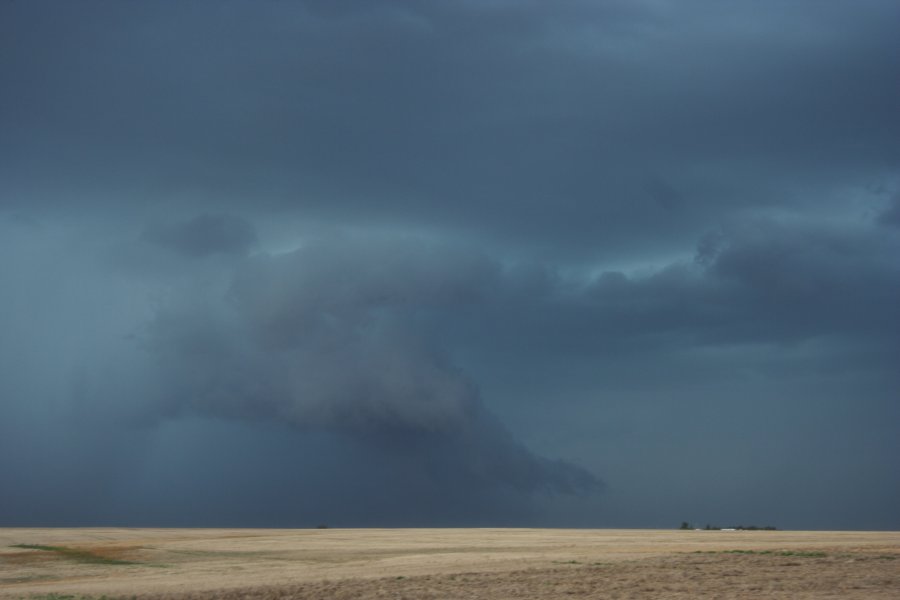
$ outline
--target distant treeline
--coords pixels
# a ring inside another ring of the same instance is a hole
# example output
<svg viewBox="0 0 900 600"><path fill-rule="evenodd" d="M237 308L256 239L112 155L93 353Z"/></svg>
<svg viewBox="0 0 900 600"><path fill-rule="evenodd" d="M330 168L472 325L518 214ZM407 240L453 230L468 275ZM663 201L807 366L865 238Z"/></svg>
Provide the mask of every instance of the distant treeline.
<svg viewBox="0 0 900 600"><path fill-rule="evenodd" d="M732 527L724 528L717 526L707 524L701 529L709 531L717 530L732 530L755 531L773 531L777 530L777 527L771 526L762 526L750 525L746 526L742 525L737 525ZM682 522L680 529L685 530L690 530L697 529L688 522Z"/></svg>

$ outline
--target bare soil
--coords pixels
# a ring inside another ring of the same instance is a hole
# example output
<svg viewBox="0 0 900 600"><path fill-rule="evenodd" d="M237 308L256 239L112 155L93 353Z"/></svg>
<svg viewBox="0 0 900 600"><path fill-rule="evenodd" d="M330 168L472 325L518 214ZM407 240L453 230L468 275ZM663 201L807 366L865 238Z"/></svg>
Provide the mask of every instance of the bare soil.
<svg viewBox="0 0 900 600"><path fill-rule="evenodd" d="M0 598L68 598L133 597L165 599L258 598L411 599L608 598L900 598L900 532L835 532L477 529L354 529L290 530L216 529L42 529L0 528Z"/></svg>

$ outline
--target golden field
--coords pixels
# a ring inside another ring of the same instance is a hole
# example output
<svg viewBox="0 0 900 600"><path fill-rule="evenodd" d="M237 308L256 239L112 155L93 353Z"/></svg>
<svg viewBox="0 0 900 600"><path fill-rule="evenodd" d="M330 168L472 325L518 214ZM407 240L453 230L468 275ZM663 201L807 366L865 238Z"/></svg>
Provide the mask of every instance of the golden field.
<svg viewBox="0 0 900 600"><path fill-rule="evenodd" d="M63 528L0 528L0 598L90 598L132 596L151 598L399 598L416 599L439 598L775 598L900 598L900 532L710 531L542 529L318 529L314 530Z"/></svg>

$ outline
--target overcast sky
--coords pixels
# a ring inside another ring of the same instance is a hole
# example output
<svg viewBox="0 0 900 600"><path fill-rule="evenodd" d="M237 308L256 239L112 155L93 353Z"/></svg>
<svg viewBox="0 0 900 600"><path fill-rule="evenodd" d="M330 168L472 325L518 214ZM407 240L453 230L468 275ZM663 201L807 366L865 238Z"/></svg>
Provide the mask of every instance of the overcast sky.
<svg viewBox="0 0 900 600"><path fill-rule="evenodd" d="M900 3L893 0L670 0L184 0L0 0L0 525L369 526L490 526L676 527L682 522L820 529L900 529Z"/></svg>

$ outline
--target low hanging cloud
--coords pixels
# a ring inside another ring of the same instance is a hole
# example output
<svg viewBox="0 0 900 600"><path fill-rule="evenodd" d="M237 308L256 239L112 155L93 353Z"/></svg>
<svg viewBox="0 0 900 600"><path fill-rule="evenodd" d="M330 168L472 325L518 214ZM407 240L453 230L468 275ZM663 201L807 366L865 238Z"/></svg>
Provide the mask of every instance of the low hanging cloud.
<svg viewBox="0 0 900 600"><path fill-rule="evenodd" d="M889 255L897 240L871 236L875 223L863 223L855 230L834 229L825 223L799 224L758 221L702 238L694 260L676 260L648 274L609 272L579 280L551 268L526 263L506 265L484 254L414 238L386 238L372 234L316 239L289 253L257 255L237 260L228 287L219 294L197 294L194 287L157 312L143 339L156 363L164 391L149 410L157 417L196 415L285 423L301 431L327 431L349 436L390 455L415 454L440 477L473 487L500 486L527 493L539 490L579 494L603 488L599 478L578 466L537 456L516 440L481 399L477 385L454 362L451 349L465 347L467 334L488 339L502 353L527 352L552 360L572 353L605 356L625 350L662 360L674 349L789 343L867 332L872 343L889 343L897 321L885 300L900 298L896 266L877 257Z"/></svg>
<svg viewBox="0 0 900 600"><path fill-rule="evenodd" d="M168 416L195 414L241 419L282 421L302 430L326 430L353 436L386 451L419 454L428 464L469 485L504 486L523 492L585 493L602 488L599 478L578 466L537 456L516 440L482 401L477 388L440 348L421 332L420 323L434 313L449 312L480 301L497 282L499 267L484 258L413 241L345 240L316 242L287 254L254 256L238 265L231 287L218 305L186 299L160 312L148 329L145 342L157 362L164 385L164 401L151 409Z"/></svg>

